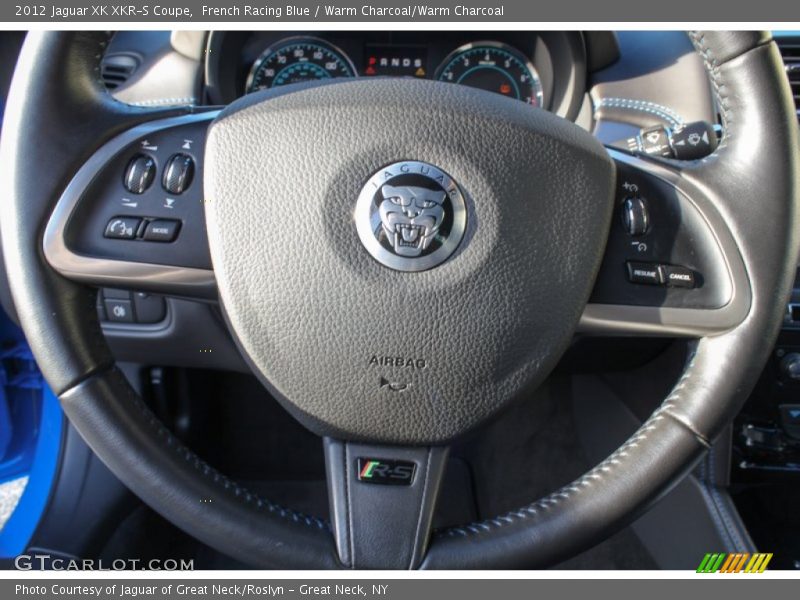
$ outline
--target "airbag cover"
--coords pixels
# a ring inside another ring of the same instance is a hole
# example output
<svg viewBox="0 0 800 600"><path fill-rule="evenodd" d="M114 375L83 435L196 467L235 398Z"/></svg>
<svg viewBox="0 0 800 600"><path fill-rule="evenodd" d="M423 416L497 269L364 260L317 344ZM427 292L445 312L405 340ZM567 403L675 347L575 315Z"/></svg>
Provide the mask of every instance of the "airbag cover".
<svg viewBox="0 0 800 600"><path fill-rule="evenodd" d="M205 206L211 254L224 312L242 350L255 371L282 402L313 431L342 438L391 443L444 443L467 431L540 382L549 373L570 340L589 295L604 250L612 207L613 163L597 140L575 125L524 103L462 86L427 81L375 79L269 91L245 97L224 110L210 128L205 157ZM399 161L424 161L448 173L464 193L467 231L448 260L422 272L402 272L379 264L361 243L354 220L355 204L365 183L383 167Z"/></svg>

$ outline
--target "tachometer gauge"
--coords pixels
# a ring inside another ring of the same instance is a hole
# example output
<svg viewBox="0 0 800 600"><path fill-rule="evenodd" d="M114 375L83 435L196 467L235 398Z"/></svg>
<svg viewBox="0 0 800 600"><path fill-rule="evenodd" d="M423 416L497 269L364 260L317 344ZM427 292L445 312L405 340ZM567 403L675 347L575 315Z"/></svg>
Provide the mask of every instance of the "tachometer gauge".
<svg viewBox="0 0 800 600"><path fill-rule="evenodd" d="M537 72L530 60L519 51L507 45L496 42L478 42L462 46L447 56L437 71L436 78L441 81L456 83L498 93L508 97L517 99L539 107L543 106L543 88Z"/></svg>
<svg viewBox="0 0 800 600"><path fill-rule="evenodd" d="M297 82L340 77L355 77L355 69L353 64L344 52L322 39L304 37L283 39L263 52L252 66L246 84L247 93Z"/></svg>

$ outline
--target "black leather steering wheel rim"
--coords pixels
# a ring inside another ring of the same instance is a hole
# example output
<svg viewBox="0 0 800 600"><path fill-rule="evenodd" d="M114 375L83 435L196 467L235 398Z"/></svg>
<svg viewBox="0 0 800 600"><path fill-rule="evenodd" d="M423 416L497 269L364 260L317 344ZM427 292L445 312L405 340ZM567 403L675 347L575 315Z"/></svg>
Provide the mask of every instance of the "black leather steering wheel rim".
<svg viewBox="0 0 800 600"><path fill-rule="evenodd" d="M71 421L101 459L131 489L166 518L204 542L254 566L294 568L341 568L328 523L278 506L251 493L212 469L185 447L160 424L117 369L94 315L94 299L88 288L65 279L50 267L42 254L42 231L57 198L76 170L104 140L138 123L177 113L134 108L114 101L104 90L98 68L108 37L103 33L43 32L29 35L14 78L6 112L0 158L9 195L0 212L4 253L18 317L44 374ZM698 162L672 165L686 188L712 198L737 244L749 278L752 305L745 319L729 332L696 340L684 375L658 410L619 450L576 482L530 505L488 521L435 533L421 568L502 568L546 566L596 543L638 515L676 483L692 467L735 414L753 386L777 336L786 299L796 271L800 163L796 115L777 48L765 32L708 32L689 34L706 64L726 132L716 153ZM42 148L47 148L46 168L42 168ZM198 502L213 495L214 503Z"/></svg>

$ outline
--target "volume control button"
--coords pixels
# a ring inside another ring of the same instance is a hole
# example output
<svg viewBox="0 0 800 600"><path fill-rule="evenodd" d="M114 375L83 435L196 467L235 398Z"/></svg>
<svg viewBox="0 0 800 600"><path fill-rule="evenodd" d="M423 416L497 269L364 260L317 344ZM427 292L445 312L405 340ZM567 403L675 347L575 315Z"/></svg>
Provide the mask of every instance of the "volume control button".
<svg viewBox="0 0 800 600"><path fill-rule="evenodd" d="M156 169L155 161L149 156L143 154L139 154L132 159L128 164L124 177L124 187L130 192L134 194L142 194L148 189L154 180Z"/></svg>

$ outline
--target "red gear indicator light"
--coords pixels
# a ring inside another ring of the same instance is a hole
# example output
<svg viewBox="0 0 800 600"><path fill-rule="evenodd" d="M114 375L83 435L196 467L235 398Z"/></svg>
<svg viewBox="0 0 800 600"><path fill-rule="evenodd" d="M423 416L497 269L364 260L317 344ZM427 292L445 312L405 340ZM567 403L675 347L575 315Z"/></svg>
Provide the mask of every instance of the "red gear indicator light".
<svg viewBox="0 0 800 600"><path fill-rule="evenodd" d="M413 77L424 78L427 74L427 49L423 46L399 45L375 45L366 47L364 68L363 75L372 76Z"/></svg>

